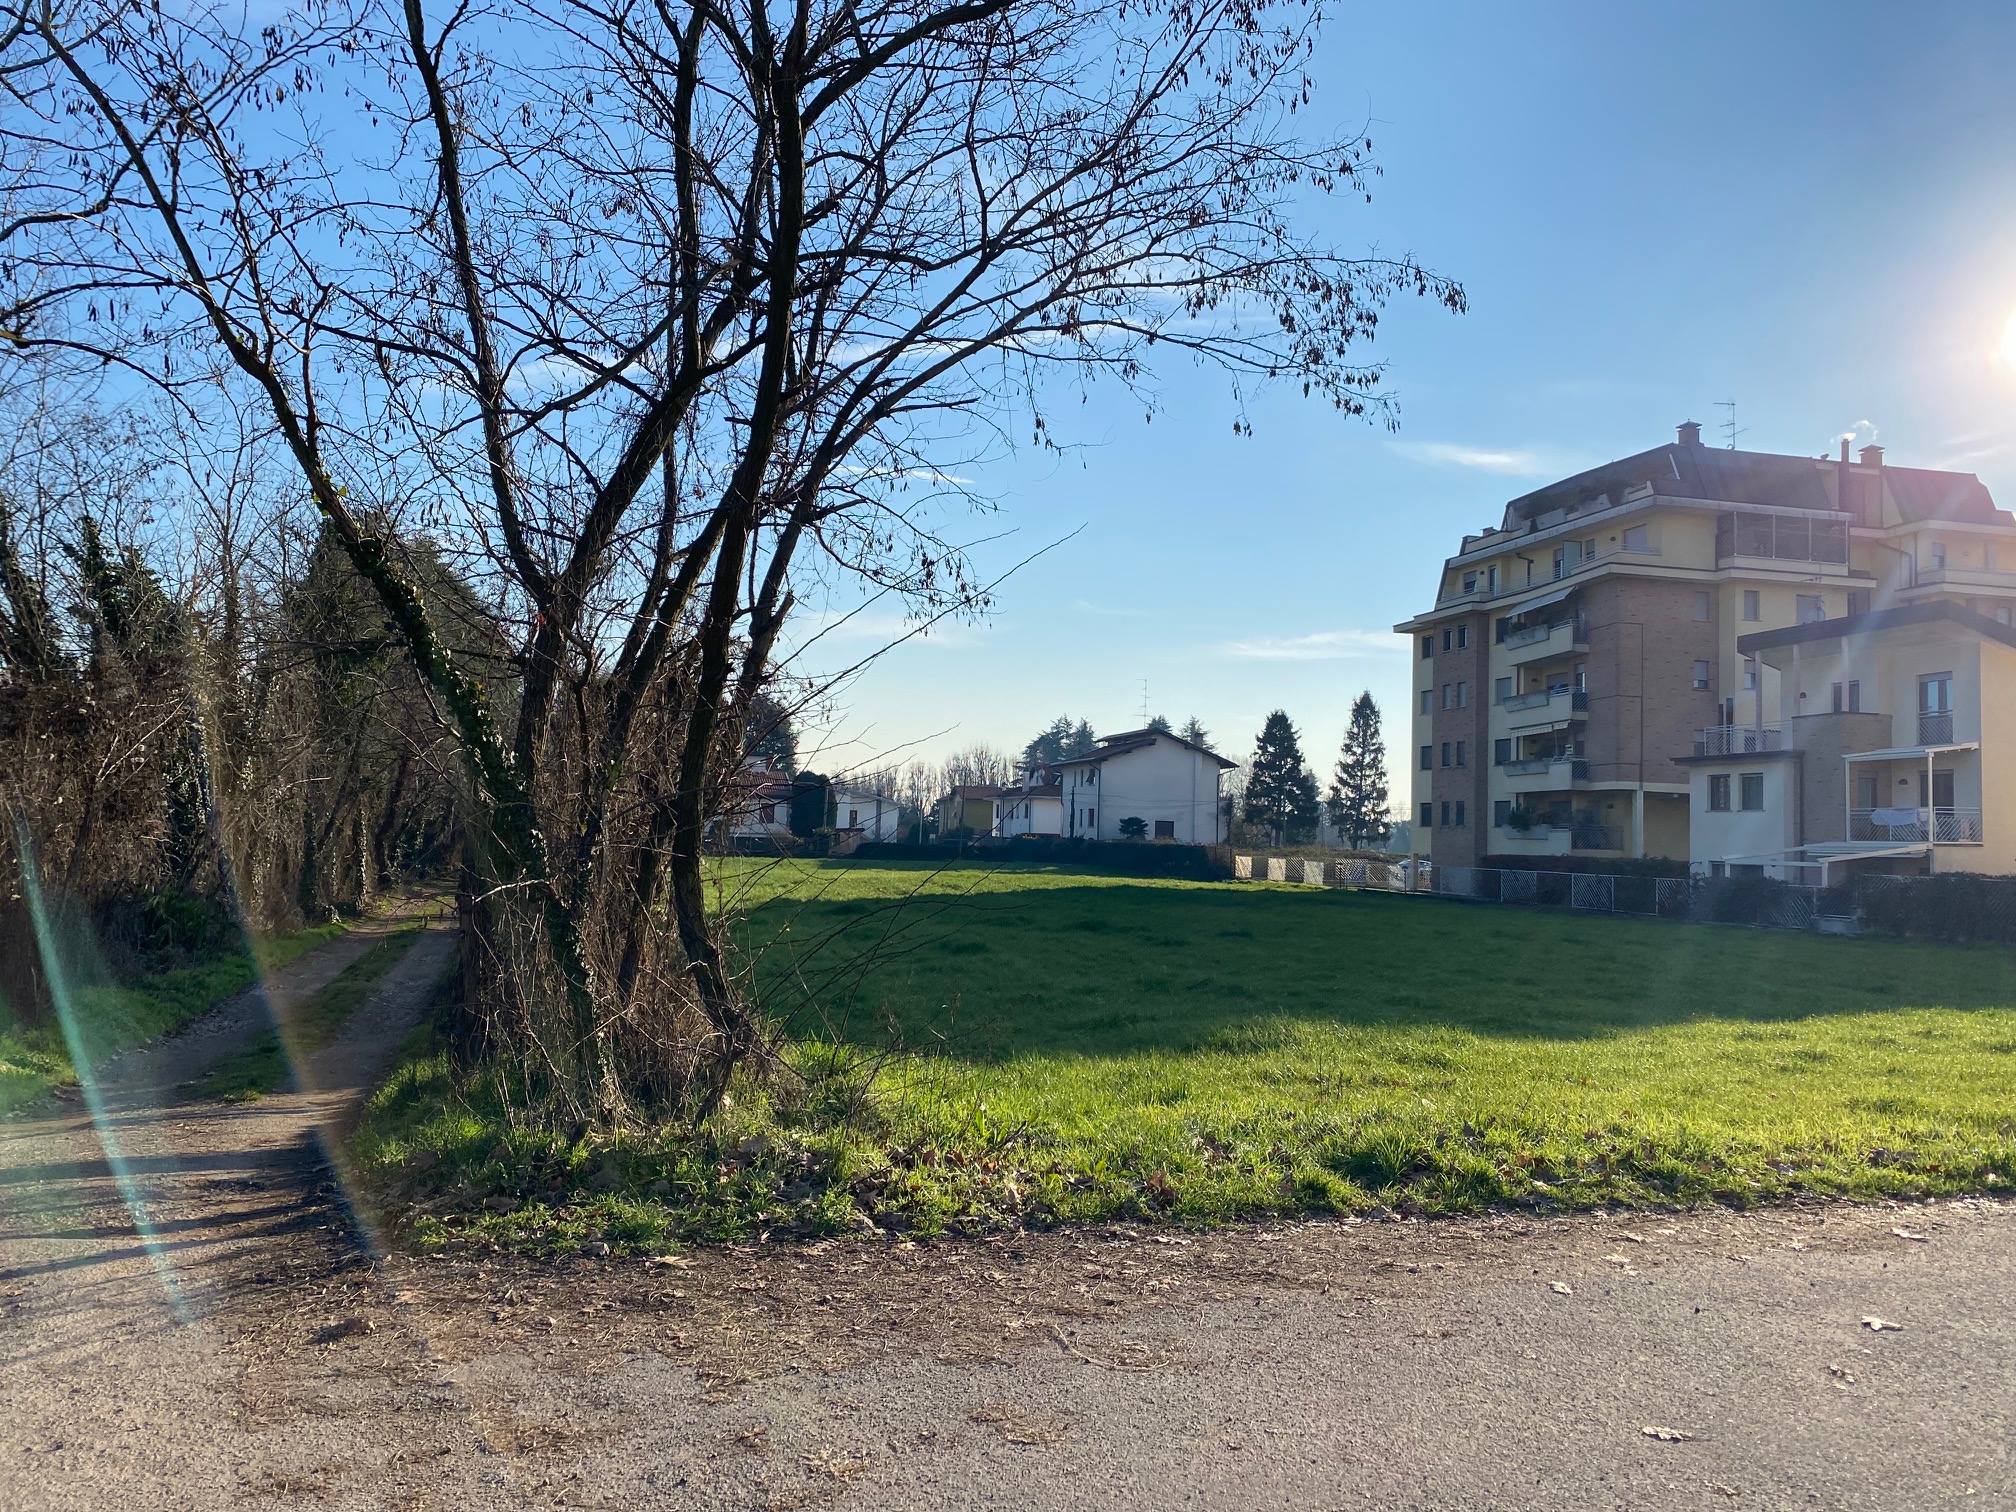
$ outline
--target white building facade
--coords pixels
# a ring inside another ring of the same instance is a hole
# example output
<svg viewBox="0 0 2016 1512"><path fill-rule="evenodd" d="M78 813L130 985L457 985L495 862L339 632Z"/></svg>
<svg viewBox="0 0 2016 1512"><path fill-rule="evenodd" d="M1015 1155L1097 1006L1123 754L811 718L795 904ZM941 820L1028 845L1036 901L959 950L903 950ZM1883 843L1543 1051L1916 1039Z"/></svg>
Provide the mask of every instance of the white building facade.
<svg viewBox="0 0 2016 1512"><path fill-rule="evenodd" d="M1188 844L1219 844L1225 836L1221 789L1222 774L1237 764L1167 731L1143 729L1101 738L1094 752L1059 763L1058 799L1062 836L1101 840L1129 839L1127 820L1141 820L1142 838Z"/></svg>

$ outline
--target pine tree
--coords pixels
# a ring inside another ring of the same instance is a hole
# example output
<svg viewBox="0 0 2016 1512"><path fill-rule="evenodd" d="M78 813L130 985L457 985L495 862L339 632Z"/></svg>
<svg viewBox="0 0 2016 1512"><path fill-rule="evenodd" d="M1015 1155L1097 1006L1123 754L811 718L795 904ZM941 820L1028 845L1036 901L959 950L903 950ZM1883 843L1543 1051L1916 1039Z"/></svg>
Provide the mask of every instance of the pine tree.
<svg viewBox="0 0 2016 1512"><path fill-rule="evenodd" d="M1077 758L1092 754L1097 749L1097 738L1089 722L1081 719L1072 731L1064 754L1066 758Z"/></svg>
<svg viewBox="0 0 2016 1512"><path fill-rule="evenodd" d="M1192 744L1209 749L1210 745L1209 733L1202 725L1200 720L1192 715L1177 733L1180 738Z"/></svg>
<svg viewBox="0 0 2016 1512"><path fill-rule="evenodd" d="M1051 765L1061 761L1090 754L1096 747L1096 738L1088 722L1081 720L1074 725L1067 715L1054 720L1022 749L1023 768Z"/></svg>
<svg viewBox="0 0 2016 1512"><path fill-rule="evenodd" d="M1161 733L1173 733L1172 724L1165 715L1157 714L1148 718L1145 728L1150 731Z"/></svg>
<svg viewBox="0 0 2016 1512"><path fill-rule="evenodd" d="M1388 811L1389 794L1385 769L1386 756L1378 706L1367 689L1354 702L1326 803L1333 830L1345 837L1354 850L1369 842L1383 842L1391 832Z"/></svg>
<svg viewBox="0 0 2016 1512"><path fill-rule="evenodd" d="M1244 815L1246 822L1271 827L1278 842L1294 843L1309 838L1316 830L1320 811L1316 780L1306 767L1296 731L1284 710L1270 713L1259 736L1245 786Z"/></svg>

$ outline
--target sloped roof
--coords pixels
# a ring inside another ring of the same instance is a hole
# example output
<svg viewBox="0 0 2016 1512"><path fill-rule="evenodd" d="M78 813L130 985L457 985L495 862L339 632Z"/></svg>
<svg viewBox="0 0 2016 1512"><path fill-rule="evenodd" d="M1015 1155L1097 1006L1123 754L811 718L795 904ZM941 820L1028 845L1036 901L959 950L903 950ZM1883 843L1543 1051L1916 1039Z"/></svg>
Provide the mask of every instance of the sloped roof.
<svg viewBox="0 0 2016 1512"><path fill-rule="evenodd" d="M1099 738L1097 749L1088 755L1066 759L1066 764L1085 764L1102 762L1112 757L1151 747L1157 739L1165 740L1217 762L1221 769L1233 769L1239 765L1202 746L1166 730L1144 728Z"/></svg>
<svg viewBox="0 0 2016 1512"><path fill-rule="evenodd" d="M1883 470L1889 492L1905 524L1937 519L1971 523L2016 524L2016 516L1996 507L1989 492L1975 474L1890 466L1886 463Z"/></svg>

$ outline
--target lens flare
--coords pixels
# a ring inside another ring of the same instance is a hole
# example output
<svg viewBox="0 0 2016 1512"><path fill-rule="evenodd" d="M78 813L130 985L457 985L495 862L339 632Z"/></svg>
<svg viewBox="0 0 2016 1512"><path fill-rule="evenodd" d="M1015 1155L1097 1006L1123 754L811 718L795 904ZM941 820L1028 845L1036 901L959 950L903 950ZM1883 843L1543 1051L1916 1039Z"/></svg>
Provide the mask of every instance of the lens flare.
<svg viewBox="0 0 2016 1512"><path fill-rule="evenodd" d="M1996 355L2001 364L2016 371L2016 311L2012 311L2005 326L2000 344L1997 349Z"/></svg>

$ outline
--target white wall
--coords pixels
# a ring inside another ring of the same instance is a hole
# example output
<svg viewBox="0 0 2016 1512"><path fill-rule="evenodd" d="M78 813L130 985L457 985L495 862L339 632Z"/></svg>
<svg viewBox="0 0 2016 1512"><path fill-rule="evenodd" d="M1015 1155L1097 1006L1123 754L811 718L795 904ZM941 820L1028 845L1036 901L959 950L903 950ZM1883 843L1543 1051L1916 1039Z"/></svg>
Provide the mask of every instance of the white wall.
<svg viewBox="0 0 2016 1512"><path fill-rule="evenodd" d="M1694 765L1690 770L1689 819L1689 867L1702 872L1710 862L1736 860L1743 864L1754 864L1757 857L1785 853L1797 843L1796 761L1746 762L1740 756L1724 762ZM1742 773L1759 771L1764 775L1764 807L1760 810L1740 810ZM1729 776L1731 810L1721 812L1709 810L1709 777L1716 774ZM1775 867L1769 874L1782 875Z"/></svg>
<svg viewBox="0 0 2016 1512"><path fill-rule="evenodd" d="M892 796L850 791L835 788L835 829L860 829L866 842L893 842L901 839L900 807Z"/></svg>
<svg viewBox="0 0 2016 1512"><path fill-rule="evenodd" d="M1155 739L1151 744L1101 761L1067 764L1064 770L1064 834L1107 840L1120 839L1120 823L1131 816L1144 820L1153 839L1158 820L1171 824L1175 842L1211 845L1223 838L1219 806L1219 767L1216 761L1170 739ZM1088 809L1093 816L1089 826L1084 818Z"/></svg>

